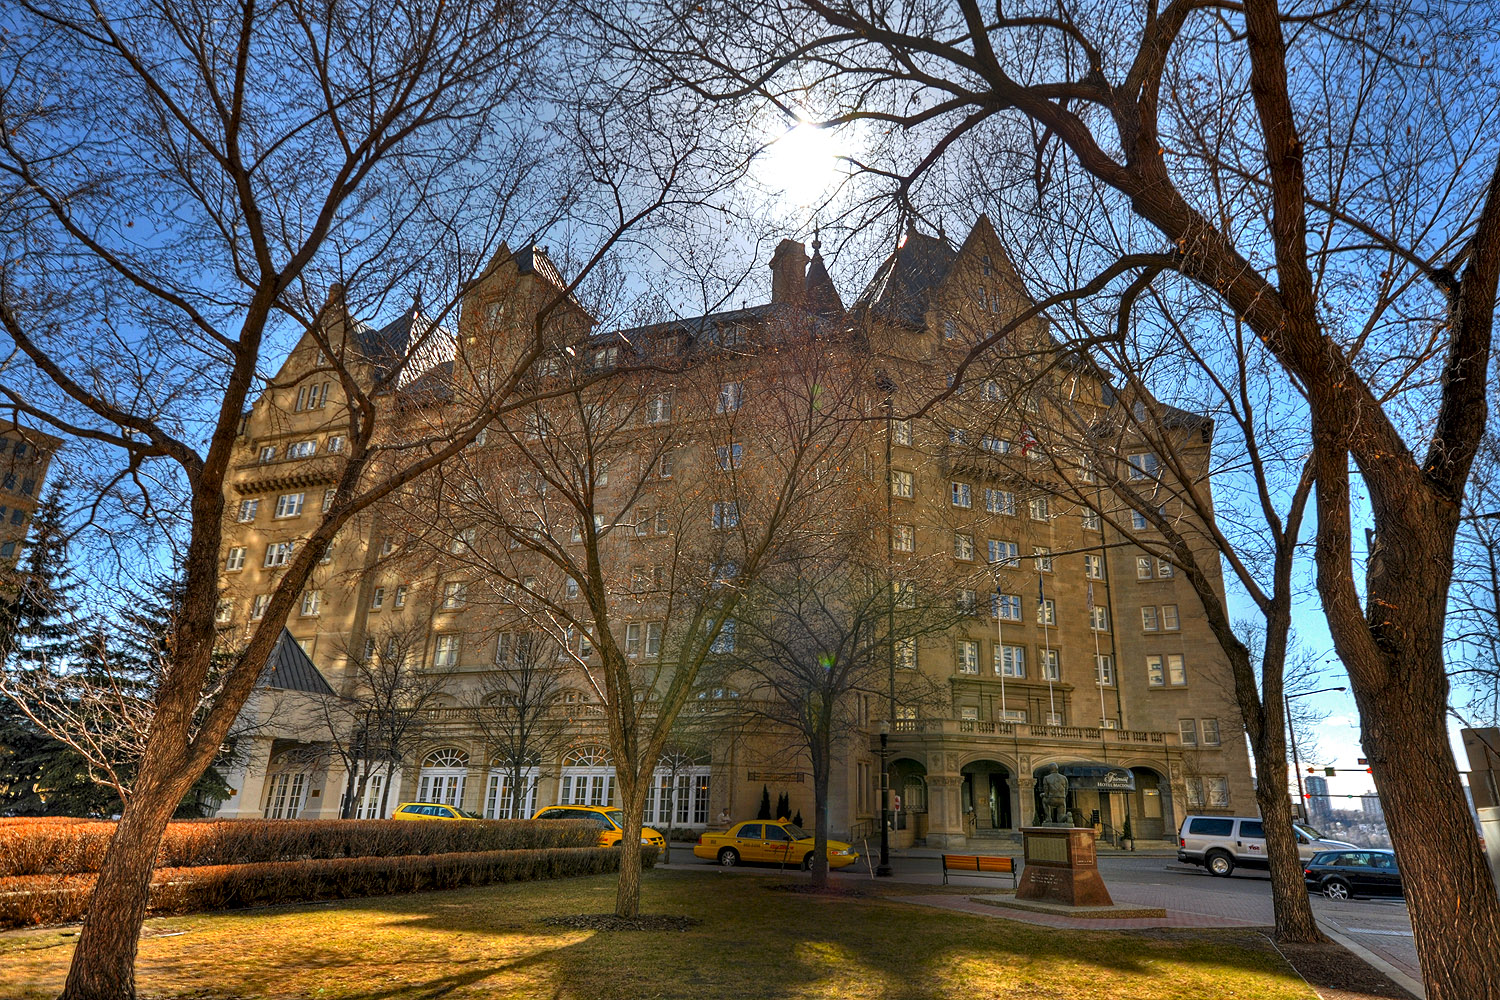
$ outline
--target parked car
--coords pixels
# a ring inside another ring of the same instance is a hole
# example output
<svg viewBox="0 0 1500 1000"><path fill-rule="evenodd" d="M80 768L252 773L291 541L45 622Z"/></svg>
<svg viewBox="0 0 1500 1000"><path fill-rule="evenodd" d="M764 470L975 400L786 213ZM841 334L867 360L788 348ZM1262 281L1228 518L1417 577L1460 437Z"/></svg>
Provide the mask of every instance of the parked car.
<svg viewBox="0 0 1500 1000"><path fill-rule="evenodd" d="M811 870L814 853L814 837L790 821L754 821L737 823L725 833L704 832L693 850L695 857L717 860L723 867L732 867L744 861L785 865L799 865L806 870ZM858 861L859 855L849 844L829 839L827 843L829 867L833 869L845 867Z"/></svg>
<svg viewBox="0 0 1500 1000"><path fill-rule="evenodd" d="M623 838L623 815L620 809L607 807L578 805L564 805L545 808L534 814L533 819L560 819L575 820L590 823L598 829L598 846L604 847L617 846ZM640 842L643 846L665 847L665 837L653 828L642 826Z"/></svg>
<svg viewBox="0 0 1500 1000"><path fill-rule="evenodd" d="M1404 897L1404 888L1394 851L1379 849L1356 849L1358 850L1321 852L1313 856L1304 868L1304 878L1309 890L1321 892L1330 899L1343 900L1364 896L1371 897Z"/></svg>
<svg viewBox="0 0 1500 1000"><path fill-rule="evenodd" d="M479 816L454 806L434 803L406 802L398 807L391 818L398 820L478 820Z"/></svg>
<svg viewBox="0 0 1500 1000"><path fill-rule="evenodd" d="M1259 817L1195 816L1185 818L1180 830L1177 860L1182 863L1204 866L1215 876L1227 877L1238 867L1263 870L1268 868L1263 822ZM1316 853L1337 849L1350 849L1356 845L1327 839L1316 829L1301 823L1293 823L1300 858L1306 862Z"/></svg>

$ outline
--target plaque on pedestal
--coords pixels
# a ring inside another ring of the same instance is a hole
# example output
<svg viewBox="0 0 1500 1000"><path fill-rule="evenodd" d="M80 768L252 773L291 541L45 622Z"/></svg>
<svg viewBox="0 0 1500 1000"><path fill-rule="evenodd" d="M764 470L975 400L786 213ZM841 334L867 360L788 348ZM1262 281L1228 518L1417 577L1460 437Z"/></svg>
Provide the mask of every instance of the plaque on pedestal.
<svg viewBox="0 0 1500 1000"><path fill-rule="evenodd" d="M1113 902L1098 872L1094 831L1090 828L1023 827L1025 863L1016 899L1051 901L1070 906L1112 906Z"/></svg>

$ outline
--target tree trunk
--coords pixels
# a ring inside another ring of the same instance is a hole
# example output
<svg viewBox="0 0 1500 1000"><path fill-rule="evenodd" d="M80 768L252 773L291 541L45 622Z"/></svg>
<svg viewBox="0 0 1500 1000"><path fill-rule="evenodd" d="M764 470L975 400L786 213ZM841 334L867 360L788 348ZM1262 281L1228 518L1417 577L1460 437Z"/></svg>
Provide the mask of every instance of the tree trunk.
<svg viewBox="0 0 1500 1000"><path fill-rule="evenodd" d="M1251 742L1257 771L1256 798L1262 819L1271 884L1276 940L1289 943L1317 943L1327 941L1316 923L1303 874L1303 868L1292 823L1293 817L1286 779L1286 760L1284 742L1279 738L1261 740L1266 746Z"/></svg>
<svg viewBox="0 0 1500 1000"><path fill-rule="evenodd" d="M1363 721L1362 743L1368 755L1393 844L1397 851L1428 1000L1500 1000L1500 901L1467 806L1445 726L1445 702L1411 694L1395 661L1389 664L1394 681L1374 692L1354 688Z"/></svg>
<svg viewBox="0 0 1500 1000"><path fill-rule="evenodd" d="M621 781L622 838L619 844L620 851L615 915L624 918L633 918L639 914L642 867L640 845L643 809L643 782L630 782L630 787Z"/></svg>
<svg viewBox="0 0 1500 1000"><path fill-rule="evenodd" d="M149 759L129 800L125 805L102 863L60 1000L132 1000L135 996L134 967L140 932L148 903L149 886L160 841L183 792L169 779L149 772L163 769L150 767Z"/></svg>
<svg viewBox="0 0 1500 1000"><path fill-rule="evenodd" d="M827 887L829 877L828 854L828 806L829 762L832 748L826 746L814 747L813 760L813 778L815 801L814 855L811 870L813 887L821 889Z"/></svg>

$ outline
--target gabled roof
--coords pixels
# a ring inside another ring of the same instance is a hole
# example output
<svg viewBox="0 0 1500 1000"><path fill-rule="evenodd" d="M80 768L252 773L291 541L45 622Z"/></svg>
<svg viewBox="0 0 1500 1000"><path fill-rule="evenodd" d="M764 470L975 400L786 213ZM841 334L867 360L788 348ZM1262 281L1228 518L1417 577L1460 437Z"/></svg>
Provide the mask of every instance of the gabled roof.
<svg viewBox="0 0 1500 1000"><path fill-rule="evenodd" d="M454 358L456 351L456 339L450 330L438 326L420 311L420 307L415 303L391 323L377 329L365 324L351 324L351 332L359 354L376 367L382 377L405 361L405 367L397 383L408 384L430 370Z"/></svg>
<svg viewBox="0 0 1500 1000"><path fill-rule="evenodd" d="M882 317L914 327L925 326L926 312L934 292L949 273L958 253L944 238L920 233L911 228L900 247L884 261L871 281L856 300L854 309L866 309Z"/></svg>
<svg viewBox="0 0 1500 1000"><path fill-rule="evenodd" d="M284 626L256 683L257 688L305 692L318 695L335 696L335 692L311 660L297 643L288 630Z"/></svg>

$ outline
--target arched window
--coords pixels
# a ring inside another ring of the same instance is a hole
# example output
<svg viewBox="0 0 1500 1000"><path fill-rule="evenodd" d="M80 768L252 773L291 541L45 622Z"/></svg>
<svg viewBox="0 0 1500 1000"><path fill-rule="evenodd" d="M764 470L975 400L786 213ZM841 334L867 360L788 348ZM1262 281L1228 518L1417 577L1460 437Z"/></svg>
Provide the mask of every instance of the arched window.
<svg viewBox="0 0 1500 1000"><path fill-rule="evenodd" d="M612 805L615 771L607 748L599 745L584 745L570 749L564 754L559 783L559 804Z"/></svg>
<svg viewBox="0 0 1500 1000"><path fill-rule="evenodd" d="M510 753L500 752L491 758L484 811L485 818L496 819L527 818L535 813L540 773L540 756L533 752L526 753L520 773L520 801L518 809L513 786L516 774Z"/></svg>
<svg viewBox="0 0 1500 1000"><path fill-rule="evenodd" d="M428 754L419 773L418 800L424 802L461 806L467 777L469 759L468 754L456 748L449 747L435 750Z"/></svg>

